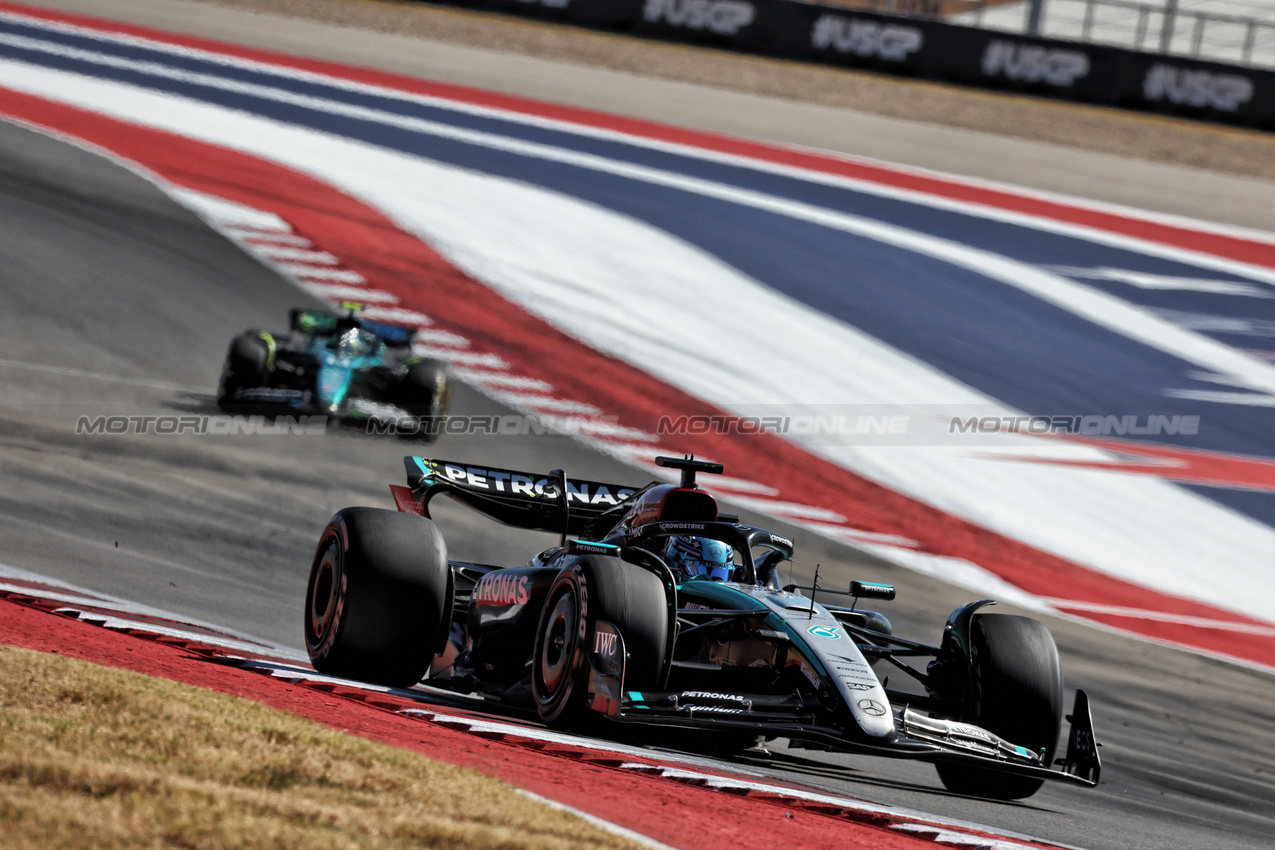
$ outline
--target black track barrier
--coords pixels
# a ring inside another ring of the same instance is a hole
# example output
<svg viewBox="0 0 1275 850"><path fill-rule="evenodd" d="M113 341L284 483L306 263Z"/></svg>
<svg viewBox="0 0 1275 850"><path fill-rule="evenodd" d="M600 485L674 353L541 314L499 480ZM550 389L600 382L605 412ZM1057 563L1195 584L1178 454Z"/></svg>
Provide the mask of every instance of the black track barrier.
<svg viewBox="0 0 1275 850"><path fill-rule="evenodd" d="M1031 37L928 20L871 13L786 0L430 0L438 4L533 17L669 41L687 42L806 62L863 69L987 88L1004 89L1134 110L1151 111L1269 130L1275 128L1275 72L1105 46Z"/></svg>

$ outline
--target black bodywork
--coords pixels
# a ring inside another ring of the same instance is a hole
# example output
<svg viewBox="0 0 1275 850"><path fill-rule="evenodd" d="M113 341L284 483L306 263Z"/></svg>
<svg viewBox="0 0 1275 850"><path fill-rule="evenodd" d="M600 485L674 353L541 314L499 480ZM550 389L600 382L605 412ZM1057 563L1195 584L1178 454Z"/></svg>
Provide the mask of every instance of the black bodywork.
<svg viewBox="0 0 1275 850"><path fill-rule="evenodd" d="M560 470L540 475L408 457L408 487L391 487L400 512L428 520L431 500L445 494L503 523L560 534L560 542L516 567L449 561L434 569L431 597L445 596L441 622L425 624L421 633L431 645L405 679L428 678L428 684L535 709L549 724L594 729L597 721L702 731L701 739L749 747L760 737L789 739L792 746L934 761L945 784L958 791L1008 799L1029 796L1046 778L1093 786L1101 772L1086 694L1077 690L1066 749L1055 768L1054 752L1061 727L1062 681L1052 637L1036 621L980 613L990 600L975 601L953 611L936 646L894 636L887 617L858 607L861 601L894 599L892 586L854 581L846 591L781 583L779 566L794 555L791 540L719 512L715 500L696 485L695 474L721 472L719 464L663 457L657 463L682 470L682 482L634 488L566 478ZM688 580L674 573L660 555L669 536L706 536L728 543L738 555L730 581ZM314 648L333 639L307 617L307 636L316 665L351 675ZM913 684L912 689L886 688L876 671ZM310 610L332 605L315 596L312 571ZM838 595L846 604L819 603L816 595Z"/></svg>

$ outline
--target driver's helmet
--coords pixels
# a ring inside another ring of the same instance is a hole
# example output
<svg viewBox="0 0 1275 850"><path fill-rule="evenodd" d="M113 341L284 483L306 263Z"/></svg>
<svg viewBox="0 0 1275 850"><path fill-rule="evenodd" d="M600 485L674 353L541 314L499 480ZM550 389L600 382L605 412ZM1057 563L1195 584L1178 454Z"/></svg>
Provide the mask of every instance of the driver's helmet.
<svg viewBox="0 0 1275 850"><path fill-rule="evenodd" d="M665 560L675 572L686 578L703 578L725 581L729 580L733 567L733 548L727 544L713 539L693 536L675 536L670 539L665 550Z"/></svg>
<svg viewBox="0 0 1275 850"><path fill-rule="evenodd" d="M335 348L338 354L349 357L366 356L372 349L370 335L358 327L352 327L342 332L336 342Z"/></svg>

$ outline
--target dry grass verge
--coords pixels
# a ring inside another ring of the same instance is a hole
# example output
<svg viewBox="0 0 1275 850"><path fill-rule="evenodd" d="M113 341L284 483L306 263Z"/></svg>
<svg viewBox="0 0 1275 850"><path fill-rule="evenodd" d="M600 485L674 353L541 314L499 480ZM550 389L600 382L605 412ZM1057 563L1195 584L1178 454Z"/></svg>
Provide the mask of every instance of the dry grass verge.
<svg viewBox="0 0 1275 850"><path fill-rule="evenodd" d="M381 848L404 847L497 848L616 848L637 846L574 817L529 800L501 782L474 772L348 735L268 707L183 684L24 649L0 646L0 843L6 848L111 848L161 846L200 848Z"/></svg>

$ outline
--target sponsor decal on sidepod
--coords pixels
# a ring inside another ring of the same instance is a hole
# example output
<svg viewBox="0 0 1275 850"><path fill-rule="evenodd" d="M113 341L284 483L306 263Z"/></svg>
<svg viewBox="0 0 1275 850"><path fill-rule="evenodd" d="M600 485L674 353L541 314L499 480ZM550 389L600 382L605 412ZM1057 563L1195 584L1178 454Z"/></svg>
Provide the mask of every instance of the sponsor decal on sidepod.
<svg viewBox="0 0 1275 850"><path fill-rule="evenodd" d="M529 580L527 576L514 577L494 573L486 576L475 586L471 598L476 604L495 605L527 604L529 598L528 586Z"/></svg>

